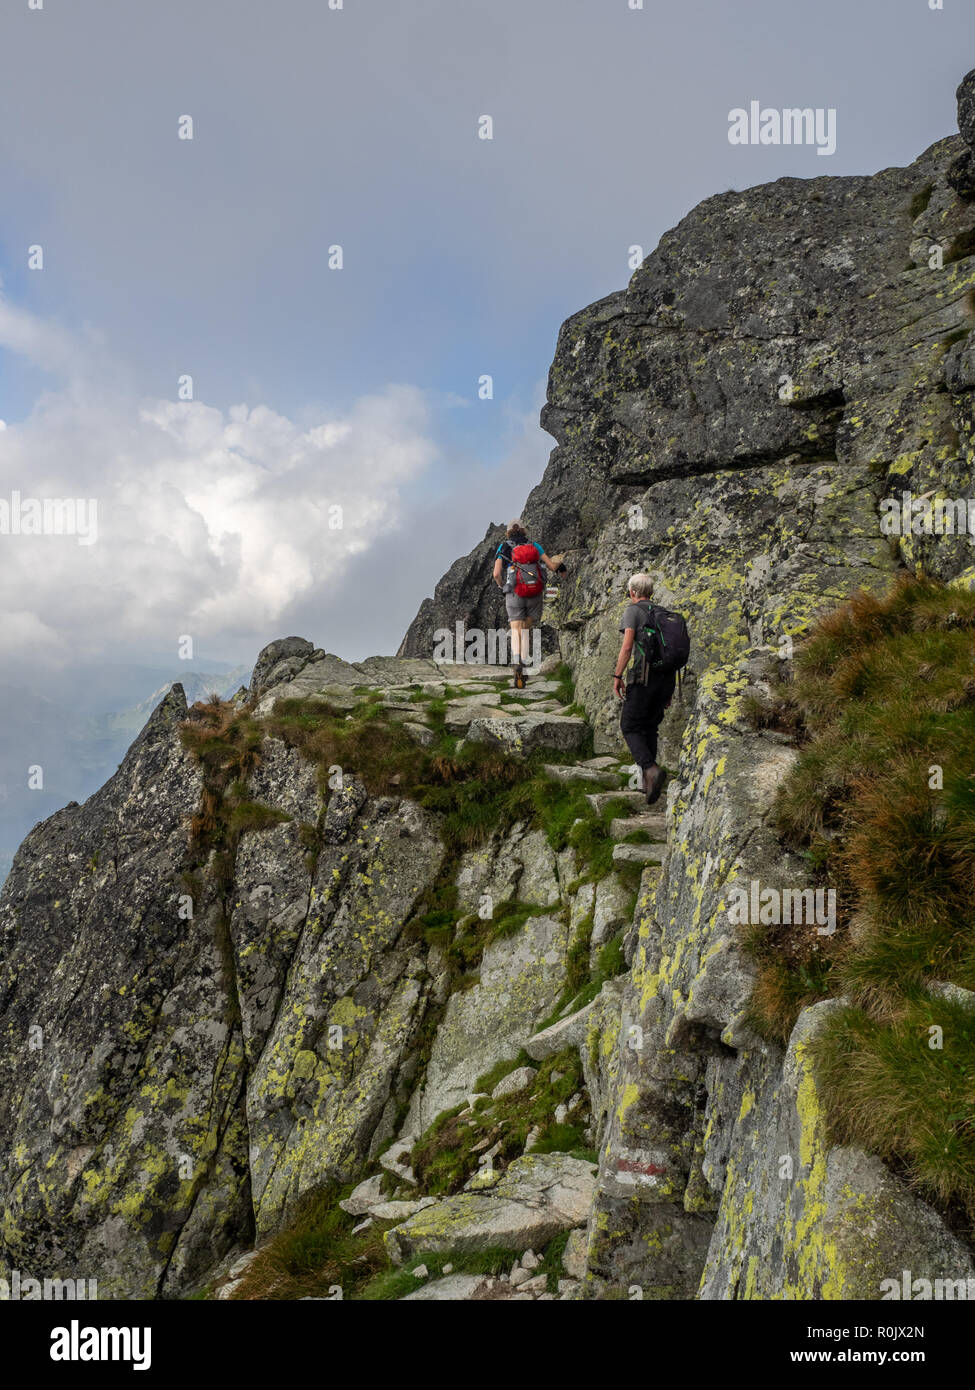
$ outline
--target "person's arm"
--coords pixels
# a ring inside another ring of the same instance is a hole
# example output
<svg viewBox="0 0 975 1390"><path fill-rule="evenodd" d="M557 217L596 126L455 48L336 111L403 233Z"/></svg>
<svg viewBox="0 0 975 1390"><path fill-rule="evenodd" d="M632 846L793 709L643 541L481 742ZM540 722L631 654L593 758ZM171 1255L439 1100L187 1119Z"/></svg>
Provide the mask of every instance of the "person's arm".
<svg viewBox="0 0 975 1390"><path fill-rule="evenodd" d="M503 562L500 554L495 561L493 572L493 580L499 587L503 587L501 578L503 567Z"/></svg>
<svg viewBox="0 0 975 1390"><path fill-rule="evenodd" d="M542 553L541 558L541 562L547 569L562 573L566 573L566 567L564 563L555 564L551 558L546 554Z"/></svg>
<svg viewBox="0 0 975 1390"><path fill-rule="evenodd" d="M614 694L618 699L623 699L623 681L633 648L635 637L635 627L626 627L621 647L614 670Z"/></svg>

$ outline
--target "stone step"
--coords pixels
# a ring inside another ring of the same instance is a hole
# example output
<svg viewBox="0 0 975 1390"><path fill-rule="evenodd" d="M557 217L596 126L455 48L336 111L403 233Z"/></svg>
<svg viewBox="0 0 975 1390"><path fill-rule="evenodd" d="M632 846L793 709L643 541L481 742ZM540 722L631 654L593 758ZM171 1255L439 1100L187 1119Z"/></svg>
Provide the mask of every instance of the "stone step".
<svg viewBox="0 0 975 1390"><path fill-rule="evenodd" d="M622 801L633 808L634 812L646 807L645 793L636 790L622 789L618 791L587 794L585 798L587 802L597 814L601 814L604 808L613 801Z"/></svg>
<svg viewBox="0 0 975 1390"><path fill-rule="evenodd" d="M441 1200L385 1233L383 1240L393 1264L400 1265L417 1252L478 1252L490 1247L510 1250L516 1257L529 1249L543 1249L557 1234L585 1225L595 1192L597 1165L564 1153L526 1154L513 1160L489 1190L456 1193Z"/></svg>
<svg viewBox="0 0 975 1390"><path fill-rule="evenodd" d="M464 682L487 682L512 680L513 670L509 665L491 665L459 662L455 663L436 663L438 676L447 684L454 686Z"/></svg>
<svg viewBox="0 0 975 1390"><path fill-rule="evenodd" d="M544 765L545 774L562 783L577 781L605 787L616 780L614 776L602 771L577 764L566 764L562 765Z"/></svg>
<svg viewBox="0 0 975 1390"><path fill-rule="evenodd" d="M636 831L647 831L652 838L663 841L667 838L666 813L649 809L640 814L611 820L609 831L611 838L619 840Z"/></svg>
<svg viewBox="0 0 975 1390"><path fill-rule="evenodd" d="M450 698L447 703L447 710L466 708L485 705L496 706L500 703L502 691L484 688L480 693L474 691Z"/></svg>
<svg viewBox="0 0 975 1390"><path fill-rule="evenodd" d="M531 671L526 671L527 686L522 690L514 692L521 696L531 697L534 692L540 695L554 695L560 687L557 682L532 675Z"/></svg>
<svg viewBox="0 0 975 1390"><path fill-rule="evenodd" d="M530 712L507 718L477 718L470 723L467 736L473 742L485 743L498 748L513 756L524 756L536 749L547 748L568 751L579 747L590 737L590 730L586 720L576 717L563 717L552 714L534 714Z"/></svg>
<svg viewBox="0 0 975 1390"><path fill-rule="evenodd" d="M476 721L489 720L508 721L513 717L499 706L461 703L455 708L448 707L445 719L445 727L449 733L457 733L469 729L470 725Z"/></svg>
<svg viewBox="0 0 975 1390"><path fill-rule="evenodd" d="M666 850L666 845L662 843L638 844L625 844L621 843L615 845L613 851L613 861L617 863L654 864L662 864Z"/></svg>
<svg viewBox="0 0 975 1390"><path fill-rule="evenodd" d="M505 693L513 699L530 704L539 701L550 699L558 689L554 682L544 682L540 685L532 684L520 690L513 688Z"/></svg>

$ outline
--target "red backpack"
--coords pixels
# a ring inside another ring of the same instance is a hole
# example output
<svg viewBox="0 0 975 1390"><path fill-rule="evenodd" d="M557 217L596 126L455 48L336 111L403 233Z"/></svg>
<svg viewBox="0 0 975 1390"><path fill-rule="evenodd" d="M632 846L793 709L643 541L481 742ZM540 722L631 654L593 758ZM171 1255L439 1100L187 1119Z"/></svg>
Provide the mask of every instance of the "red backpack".
<svg viewBox="0 0 975 1390"><path fill-rule="evenodd" d="M514 547L512 551L512 566L514 570L514 594L521 597L533 597L542 593L545 587L540 564L540 557L537 547L531 544L523 544Z"/></svg>

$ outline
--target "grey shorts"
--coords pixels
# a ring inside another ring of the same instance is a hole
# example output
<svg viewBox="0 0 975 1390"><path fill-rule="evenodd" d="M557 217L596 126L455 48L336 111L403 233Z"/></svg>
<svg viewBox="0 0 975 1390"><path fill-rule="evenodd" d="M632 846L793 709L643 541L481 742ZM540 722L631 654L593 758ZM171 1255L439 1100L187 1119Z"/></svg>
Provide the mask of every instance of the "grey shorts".
<svg viewBox="0 0 975 1390"><path fill-rule="evenodd" d="M509 620L520 621L528 620L534 622L541 620L544 596L544 592L531 597L523 597L512 593L505 595L506 612Z"/></svg>

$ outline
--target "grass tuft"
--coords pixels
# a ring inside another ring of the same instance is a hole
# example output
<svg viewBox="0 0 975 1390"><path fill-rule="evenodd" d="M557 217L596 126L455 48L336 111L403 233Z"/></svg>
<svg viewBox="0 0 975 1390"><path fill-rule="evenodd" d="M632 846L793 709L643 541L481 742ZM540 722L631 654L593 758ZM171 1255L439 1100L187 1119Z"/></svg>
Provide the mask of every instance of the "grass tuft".
<svg viewBox="0 0 975 1390"><path fill-rule="evenodd" d="M924 578L904 578L885 596L860 593L819 621L795 657L790 699L802 715L808 739L778 793L774 818L788 847L806 856L812 877L836 890L839 928L834 937L811 940L808 927L749 927L743 942L759 967L750 1006L753 1027L784 1045L802 1008L821 998L844 996L850 1003L828 1019L812 1050L836 1141L860 1145L899 1165L934 1201L960 1203L975 1220L975 1010L943 999L932 986L945 981L975 992L975 701L975 594ZM943 1046L929 1046L934 1026L944 1028Z"/></svg>

